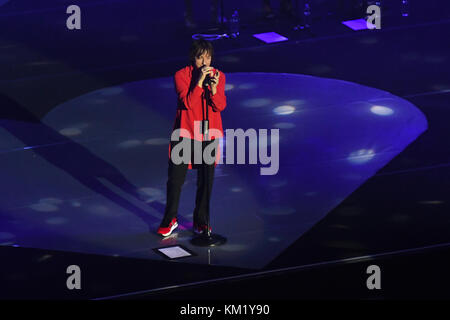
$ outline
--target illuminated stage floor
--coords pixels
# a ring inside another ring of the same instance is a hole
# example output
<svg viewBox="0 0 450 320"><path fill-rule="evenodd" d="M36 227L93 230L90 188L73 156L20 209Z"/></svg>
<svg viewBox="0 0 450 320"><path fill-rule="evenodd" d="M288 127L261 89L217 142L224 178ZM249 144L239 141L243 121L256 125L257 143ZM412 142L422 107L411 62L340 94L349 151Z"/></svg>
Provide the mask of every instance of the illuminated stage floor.
<svg viewBox="0 0 450 320"><path fill-rule="evenodd" d="M0 128L0 163L3 173L0 207L0 245L26 247L158 260L164 259L152 250L167 245L182 244L197 254L180 262L260 269L267 265L423 133L427 128L427 119L413 104L390 93L349 82L303 75L262 73L228 73L226 90L228 105L222 114L224 129L279 129L279 169L276 175L260 175L260 169L270 165L256 164L222 164L217 167L212 198L211 224L214 232L228 238L226 245L209 249L196 247L190 244L197 172L189 170L182 193L178 217L180 226L172 236L163 239L155 233L164 212L167 174L167 161L169 136L175 115L176 101L172 78L151 79L98 90L68 101L56 107L40 121L12 101L3 98L4 111Z"/></svg>

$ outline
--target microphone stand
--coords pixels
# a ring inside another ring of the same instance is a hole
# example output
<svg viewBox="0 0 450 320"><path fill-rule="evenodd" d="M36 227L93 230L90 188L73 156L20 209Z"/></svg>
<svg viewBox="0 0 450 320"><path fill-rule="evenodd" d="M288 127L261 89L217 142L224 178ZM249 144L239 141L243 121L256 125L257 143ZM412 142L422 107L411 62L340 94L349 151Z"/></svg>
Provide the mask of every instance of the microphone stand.
<svg viewBox="0 0 450 320"><path fill-rule="evenodd" d="M203 142L202 143L202 166L201 170L203 170L204 182L206 187L207 197L207 230L191 240L192 244L197 246L208 247L217 246L225 244L227 240L226 238L220 235L216 234L212 234L210 230L210 208L209 179L209 171L206 163L203 163L204 161L203 157L204 153ZM209 115L210 93L210 82L208 76L205 86L206 86L205 95L206 120L202 125L203 140L209 141ZM205 114L204 109L202 114ZM215 166L215 163L211 164Z"/></svg>

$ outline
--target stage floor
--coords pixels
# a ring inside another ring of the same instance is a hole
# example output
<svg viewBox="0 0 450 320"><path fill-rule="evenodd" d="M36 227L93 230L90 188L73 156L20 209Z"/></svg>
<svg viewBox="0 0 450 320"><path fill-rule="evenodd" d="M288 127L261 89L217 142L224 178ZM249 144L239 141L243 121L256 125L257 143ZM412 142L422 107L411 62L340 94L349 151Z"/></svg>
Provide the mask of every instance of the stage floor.
<svg viewBox="0 0 450 320"><path fill-rule="evenodd" d="M164 212L167 175L169 138L176 110L176 98L172 77L143 80L93 91L60 104L40 120L10 99L3 98L3 113L0 129L0 163L3 173L0 207L0 245L25 247L157 260L164 259L152 249L178 244L188 248L196 254L179 262L256 269L264 268L408 146L428 128L426 116L411 103L388 92L345 81L297 74L277 73L227 73L227 107L222 113L224 129L267 130L270 141L271 129L279 129L279 141L269 144L272 163L262 165L260 157L256 164L249 164L248 152L254 151L247 141L246 164L229 164L226 160L226 138L221 141L223 163L217 166L211 202L211 224L214 232L228 238L224 246L209 248L196 247L190 244L196 185L196 170L189 170L183 189L178 216L180 226L170 237L161 238L156 232ZM262 169L270 166L276 174L262 175ZM332 258L325 255L320 258L324 261Z"/></svg>
<svg viewBox="0 0 450 320"><path fill-rule="evenodd" d="M449 236L450 146L448 123L450 88L449 41L441 41L450 37L449 6L442 0L415 3L408 17L400 16L400 2L384 5L382 30L355 31L343 25L342 13L323 7L334 14L316 21L310 33L292 29L296 23L280 17L270 21L257 19L252 3L234 2L242 14L240 38L214 41L215 54L213 65L227 74L228 108L223 112L224 128L280 129L278 174L264 177L259 171L269 165L218 165L214 184L212 221L213 231L228 238L226 246L207 250L190 245L196 178L194 170L188 173L179 212L180 227L173 236L164 240L155 234L164 210L168 144L176 108L172 79L174 72L184 66L193 33L217 32L200 25L195 29L185 29L183 15L184 1L162 2L156 11L153 2L134 0L80 2L83 12L83 30L67 32L65 11L70 1L9 1L0 7L0 21L5 31L0 39L0 161L2 176L0 188L0 298L74 299L106 297L129 293L126 297L165 299L225 298L230 299L308 299L448 297ZM197 256L168 262L152 249L175 244L187 245ZM375 293L366 288L368 264L378 264L382 270L382 289ZM83 290L68 290L66 268L73 264L81 266ZM252 34L274 31L290 40L266 45ZM320 16L317 5L312 12ZM233 10L232 1L226 7Z"/></svg>

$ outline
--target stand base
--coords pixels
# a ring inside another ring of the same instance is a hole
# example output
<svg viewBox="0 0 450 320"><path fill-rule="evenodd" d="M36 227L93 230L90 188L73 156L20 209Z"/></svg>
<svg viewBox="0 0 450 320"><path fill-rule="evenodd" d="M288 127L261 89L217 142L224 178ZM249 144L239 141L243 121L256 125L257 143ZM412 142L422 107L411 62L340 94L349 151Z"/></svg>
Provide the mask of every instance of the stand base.
<svg viewBox="0 0 450 320"><path fill-rule="evenodd" d="M219 246L225 244L227 240L226 238L217 234L210 234L209 236L206 234L202 234L190 240L191 244L192 244L196 246L207 247Z"/></svg>

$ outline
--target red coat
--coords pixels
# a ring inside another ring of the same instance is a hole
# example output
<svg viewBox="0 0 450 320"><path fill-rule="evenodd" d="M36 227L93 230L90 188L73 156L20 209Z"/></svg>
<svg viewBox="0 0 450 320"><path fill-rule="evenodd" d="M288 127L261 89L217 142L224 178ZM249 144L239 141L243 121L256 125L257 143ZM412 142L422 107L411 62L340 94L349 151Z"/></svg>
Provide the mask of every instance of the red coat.
<svg viewBox="0 0 450 320"><path fill-rule="evenodd" d="M192 80L192 74L194 67L190 65L179 70L175 73L174 80L178 103L173 129L183 128L187 131L181 130L179 138L183 137L203 141L203 134L199 133L199 128L194 128L194 121L201 121L206 118L206 112L204 107L206 104L205 91L211 88L201 88L196 84L196 79ZM217 86L217 91L215 95L210 92L211 101L208 105L209 129L217 129L220 134L216 134L212 131L209 138L214 139L223 137L223 131L221 113L226 107L225 84L226 78L224 73L220 71L219 82ZM217 152L215 166L220 156ZM169 159L170 157L170 144L169 142ZM188 168L193 169L190 163ZM216 68L212 71L216 72Z"/></svg>

